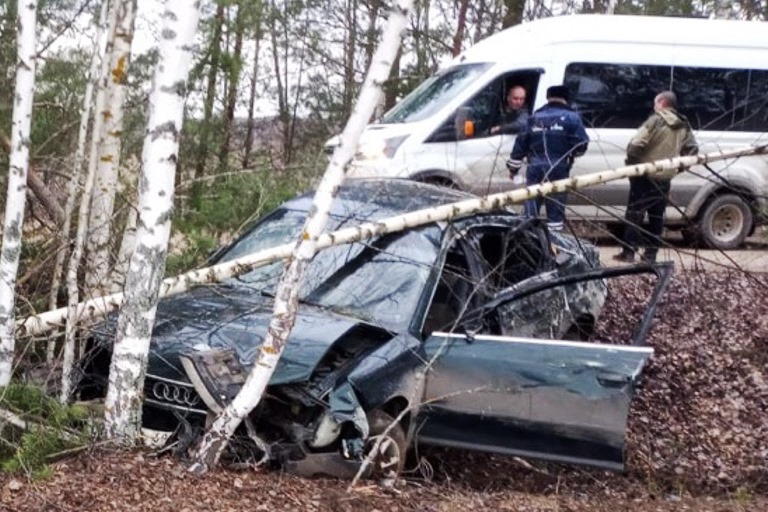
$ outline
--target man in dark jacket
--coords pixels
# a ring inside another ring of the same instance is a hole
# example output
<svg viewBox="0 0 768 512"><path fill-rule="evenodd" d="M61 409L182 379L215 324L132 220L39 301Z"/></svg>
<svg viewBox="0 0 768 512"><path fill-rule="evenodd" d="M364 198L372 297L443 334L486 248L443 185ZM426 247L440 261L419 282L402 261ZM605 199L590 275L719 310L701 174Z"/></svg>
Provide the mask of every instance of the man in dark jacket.
<svg viewBox="0 0 768 512"><path fill-rule="evenodd" d="M518 173L523 164L523 160L527 158L526 182L527 186L567 178L575 158L582 155L586 152L589 140L580 116L568 106L569 92L567 86L560 85L549 87L547 91L548 103L536 111L529 119L525 130L518 135L507 165L511 179ZM525 215L537 218L543 202L546 206L547 222L550 230L562 230L565 214L566 193L550 194L544 198L537 198L526 201L524 208Z"/></svg>
<svg viewBox="0 0 768 512"><path fill-rule="evenodd" d="M682 115L676 112L677 101L674 92L666 91L658 94L654 101L654 112L640 127L628 144L625 164L630 165L666 159L683 155L692 155L698 153L698 147L688 122ZM670 181L677 171L671 170L649 176L638 176L629 178L630 182L629 198L625 218L626 224L622 252L614 256L615 261L632 262L640 242L641 235L639 227L647 212L649 243L643 254L643 259L650 262L655 262L661 242L667 198L670 188Z"/></svg>

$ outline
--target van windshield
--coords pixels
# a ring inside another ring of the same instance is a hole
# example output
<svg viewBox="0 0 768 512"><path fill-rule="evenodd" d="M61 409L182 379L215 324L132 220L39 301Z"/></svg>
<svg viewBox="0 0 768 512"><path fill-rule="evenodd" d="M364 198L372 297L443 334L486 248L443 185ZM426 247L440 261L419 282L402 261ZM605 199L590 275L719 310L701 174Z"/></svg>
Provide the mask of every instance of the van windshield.
<svg viewBox="0 0 768 512"><path fill-rule="evenodd" d="M390 124L416 122L425 119L439 110L449 101L470 84L490 67L492 63L474 63L455 66L438 73L424 82L396 105L391 110L384 114L379 122L383 124Z"/></svg>

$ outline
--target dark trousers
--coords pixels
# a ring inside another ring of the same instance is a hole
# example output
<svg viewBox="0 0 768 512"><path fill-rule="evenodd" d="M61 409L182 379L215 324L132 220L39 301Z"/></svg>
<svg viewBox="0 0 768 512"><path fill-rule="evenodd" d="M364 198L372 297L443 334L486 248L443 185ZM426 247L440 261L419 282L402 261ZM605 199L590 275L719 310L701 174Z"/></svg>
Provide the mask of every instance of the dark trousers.
<svg viewBox="0 0 768 512"><path fill-rule="evenodd" d="M643 239L647 240L646 255L655 256L660 246L664 223L664 216L670 185L670 181L655 181L645 176L629 177L630 183L629 199L625 217L626 223L624 238L625 251L635 252ZM647 212L648 218L648 236L643 236L640 226Z"/></svg>
<svg viewBox="0 0 768 512"><path fill-rule="evenodd" d="M542 206L545 205L546 209L547 223L550 229L555 230L562 230L565 217L565 206L567 199L567 193L562 192L550 194L544 197L538 197L526 200L524 207L524 212L525 216L534 218L538 216ZM529 165L526 171L526 184L529 186L567 178L569 174L570 168L564 166L552 168L544 166Z"/></svg>

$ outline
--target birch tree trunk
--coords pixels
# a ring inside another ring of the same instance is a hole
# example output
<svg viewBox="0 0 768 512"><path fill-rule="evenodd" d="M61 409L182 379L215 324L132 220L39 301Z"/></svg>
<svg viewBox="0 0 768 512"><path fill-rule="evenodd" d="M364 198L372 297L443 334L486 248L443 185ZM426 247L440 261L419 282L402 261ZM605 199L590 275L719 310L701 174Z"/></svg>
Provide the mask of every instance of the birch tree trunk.
<svg viewBox="0 0 768 512"><path fill-rule="evenodd" d="M136 0L116 0L117 18L114 36L114 43L110 57L109 79L107 83L106 108L103 113L103 123L94 186L95 193L92 198L88 228L86 279L86 289L102 296L109 286L111 228L120 159L126 89L125 85L130 61L131 42L133 38L136 4Z"/></svg>
<svg viewBox="0 0 768 512"><path fill-rule="evenodd" d="M139 165L135 170L131 166L126 169L126 185L121 193L128 199L128 210L126 222L122 235L120 246L112 269L109 281L111 283L110 292L116 293L123 289L128 272L130 261L136 245L136 235L138 215L136 207L136 183L140 169Z"/></svg>
<svg viewBox="0 0 768 512"><path fill-rule="evenodd" d="M80 200L76 234L66 273L67 301L64 350L62 365L62 386L60 396L62 402L68 401L71 390L71 380L70 376L75 356L75 338L78 316L79 293L78 272L83 255L88 227L89 206L93 192L102 128L104 123L109 66L110 62L108 58L112 51L117 20L117 5L110 0L107 10L107 23L104 50L97 79L97 88L90 142L88 167Z"/></svg>
<svg viewBox="0 0 768 512"><path fill-rule="evenodd" d="M118 323L118 329L111 363L105 409L105 431L108 438L130 443L136 440L140 432L143 387L151 332L154 321L159 290L164 273L173 204L175 173L188 76L192 58L192 48L200 17L199 0L177 0L166 4L160 46L160 58L154 74L152 91L150 95L149 118L143 151L139 198L139 221L137 233L137 247L132 256L126 279L125 300Z"/></svg>
<svg viewBox="0 0 768 512"><path fill-rule="evenodd" d="M229 439L241 422L258 404L280 358L294 324L298 305L298 293L306 274L307 266L317 250L317 241L327 223L329 209L339 186L343 181L345 169L354 154L361 134L382 94L382 84L387 79L411 10L412 0L398 0L389 18L388 26L370 67L355 108L341 136L340 147L336 150L316 192L313 206L305 224L303 233L295 248L278 285L275 298L274 311L265 340L258 353L257 360L242 389L206 432L194 456L191 471L201 473L216 464Z"/></svg>
<svg viewBox="0 0 768 512"><path fill-rule="evenodd" d="M91 107L94 88L98 85L100 65L104 59L108 35L107 18L109 0L103 0L98 23L97 43L92 56L86 88L83 98L78 135L78 142L68 188L68 192L64 210L64 222L61 229L61 239L55 259L49 304L49 309L56 309L58 303L57 299L64 263L67 253L72 216L80 187L80 183L85 155L89 121L91 116ZM47 361L51 362L55 355L55 341L50 341L47 347ZM66 341L71 342L74 356L74 336L67 336ZM63 375L64 381L69 381L68 375Z"/></svg>
<svg viewBox="0 0 768 512"><path fill-rule="evenodd" d="M30 1L18 4L17 21L17 63L11 138L11 153L9 159L8 188L3 229L2 248L0 252L0 386L5 387L10 383L15 345L15 316L14 307L15 291L20 255L26 197L26 185L29 162L29 149L36 62L36 2Z"/></svg>

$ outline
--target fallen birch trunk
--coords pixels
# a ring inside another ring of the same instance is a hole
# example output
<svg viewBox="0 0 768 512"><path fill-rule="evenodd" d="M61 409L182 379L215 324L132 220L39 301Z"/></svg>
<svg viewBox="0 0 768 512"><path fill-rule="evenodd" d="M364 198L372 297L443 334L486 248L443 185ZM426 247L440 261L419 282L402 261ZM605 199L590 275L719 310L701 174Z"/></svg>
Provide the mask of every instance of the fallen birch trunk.
<svg viewBox="0 0 768 512"><path fill-rule="evenodd" d="M684 170L692 166L747 156L768 154L768 144L699 155L681 157L624 167L580 176L452 203L429 209L421 210L320 235L317 240L316 250L322 249L439 221L446 221L502 207L555 192L566 192L633 176L650 175L672 169ZM261 266L290 256L296 245L292 242L213 266L195 270L162 281L159 297L166 297L184 292L194 285L216 282L239 275ZM66 319L67 308L60 308L16 321L19 334L35 335L43 333L63 325ZM79 303L76 316L78 320L98 318L118 309L122 305L123 293L117 293Z"/></svg>

